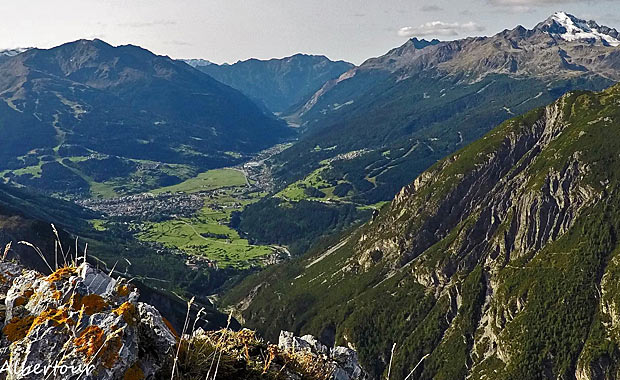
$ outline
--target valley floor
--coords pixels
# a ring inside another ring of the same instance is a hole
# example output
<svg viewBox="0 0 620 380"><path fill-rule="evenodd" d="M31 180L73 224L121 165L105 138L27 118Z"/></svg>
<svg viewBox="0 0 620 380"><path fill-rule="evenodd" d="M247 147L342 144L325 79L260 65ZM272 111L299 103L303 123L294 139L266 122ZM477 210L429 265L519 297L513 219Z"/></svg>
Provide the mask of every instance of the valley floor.
<svg viewBox="0 0 620 380"><path fill-rule="evenodd" d="M111 231L121 228L145 244L154 247L162 253L177 253L186 256L186 263L188 267L195 270L199 268L243 270L260 267L277 262L289 255L287 247L264 245L254 245L229 226L233 214L242 210L245 206L261 199L273 185L264 161L287 146L279 145L260 153L250 161L235 167L209 170L176 185L159 188L145 193L119 197L97 198L78 201L79 204L102 214L101 219L92 220L95 229Z"/></svg>

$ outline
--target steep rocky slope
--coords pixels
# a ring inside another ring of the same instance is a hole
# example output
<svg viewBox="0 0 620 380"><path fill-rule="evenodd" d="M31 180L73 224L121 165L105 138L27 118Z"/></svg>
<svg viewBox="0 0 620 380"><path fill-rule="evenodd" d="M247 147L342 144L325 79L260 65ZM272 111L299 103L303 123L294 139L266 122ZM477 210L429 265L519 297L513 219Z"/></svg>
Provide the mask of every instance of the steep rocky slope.
<svg viewBox="0 0 620 380"><path fill-rule="evenodd" d="M333 80L352 68L352 64L342 61L334 62L323 56L299 54L281 59L262 60L252 59L229 65L204 64L204 61L192 60L188 62L199 70L208 74L217 80L239 90L259 103L263 104L272 112L281 113L287 111L292 107L305 103L309 97L322 87L327 82Z"/></svg>
<svg viewBox="0 0 620 380"><path fill-rule="evenodd" d="M618 295L619 273L620 185L619 178L620 85L600 93L570 92L552 104L508 121L469 146L440 161L399 192L395 199L367 224L301 259L249 279L228 295L225 302L232 305L247 324L270 336L277 334L275 327L316 334L326 343L346 344L359 350L362 362L378 377L385 372L394 342L396 346L392 372L400 379L413 371L412 379L614 379L619 375Z"/></svg>

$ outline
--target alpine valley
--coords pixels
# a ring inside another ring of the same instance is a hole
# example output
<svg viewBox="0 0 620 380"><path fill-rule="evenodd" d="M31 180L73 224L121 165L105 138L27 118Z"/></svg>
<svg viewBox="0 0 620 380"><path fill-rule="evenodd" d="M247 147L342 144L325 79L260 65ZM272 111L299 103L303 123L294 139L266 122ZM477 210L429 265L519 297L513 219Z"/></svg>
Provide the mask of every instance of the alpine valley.
<svg viewBox="0 0 620 380"><path fill-rule="evenodd" d="M50 363L86 369L74 376L56 372L45 378L103 380L123 379L446 380L554 379L605 380L620 379L620 83L620 32L560 11L530 29L521 26L490 36L448 41L414 39L358 66L322 56L299 54L285 58L216 65L207 58L175 60L133 45L113 46L101 40L79 40L48 49L31 48L0 50L0 361L14 368L47 368ZM22 370L6 375L10 380L40 379L39 373Z"/></svg>
<svg viewBox="0 0 620 380"><path fill-rule="evenodd" d="M335 204L341 210L343 204L379 207L394 196L398 191L439 159L479 138L503 121L554 101L568 91L578 89L602 90L620 79L620 52L618 48L618 31L559 12L530 30L520 26L493 36L446 42L413 39L383 56L371 59L329 82L292 115L307 133L298 143L273 158L272 172L283 189L273 197L246 209L242 215L240 228L257 241L291 244L294 236L278 237L264 220L285 208L288 219L303 220L305 204L301 200Z"/></svg>

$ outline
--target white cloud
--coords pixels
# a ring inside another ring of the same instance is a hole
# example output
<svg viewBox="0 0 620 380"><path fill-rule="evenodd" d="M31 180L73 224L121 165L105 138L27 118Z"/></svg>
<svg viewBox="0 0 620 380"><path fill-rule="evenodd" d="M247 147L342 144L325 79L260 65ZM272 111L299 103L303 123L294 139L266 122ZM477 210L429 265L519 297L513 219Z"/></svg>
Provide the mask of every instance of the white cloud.
<svg viewBox="0 0 620 380"><path fill-rule="evenodd" d="M460 23L457 22L453 23L448 23L441 21L431 21L433 22L428 22L417 27L403 27L398 31L398 35L402 37L406 37L410 38L416 36L420 37L429 36L455 36L466 33L481 32L486 28L474 22Z"/></svg>

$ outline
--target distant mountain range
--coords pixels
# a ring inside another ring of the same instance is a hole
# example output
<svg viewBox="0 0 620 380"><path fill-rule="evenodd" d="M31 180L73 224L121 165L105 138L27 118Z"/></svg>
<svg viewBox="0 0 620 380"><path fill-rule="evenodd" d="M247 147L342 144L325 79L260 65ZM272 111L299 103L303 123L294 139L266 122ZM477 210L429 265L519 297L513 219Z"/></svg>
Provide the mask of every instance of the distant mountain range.
<svg viewBox="0 0 620 380"><path fill-rule="evenodd" d="M283 187L288 186L292 190L281 193L280 201L251 206L252 216L273 214L274 203L289 210L297 205L295 201L287 202L287 194L302 191L313 183L332 203L345 202L366 205L389 200L405 185L435 162L480 137L502 121L553 101L568 91L576 89L601 90L620 80L620 47L616 47L618 34L616 30L558 12L529 30L521 26L487 37L478 37L446 42L412 39L382 56L370 59L327 83L289 117L297 120L306 134L299 142L273 159L273 174ZM268 237L249 228L245 231L256 240L272 242ZM325 199L313 196L311 191L309 198L325 203Z"/></svg>
<svg viewBox="0 0 620 380"><path fill-rule="evenodd" d="M210 75L217 80L239 90L254 100L263 104L271 111L277 113L286 113L291 107L298 106L304 102L327 82L336 78L353 67L350 63L340 61L334 62L323 56L299 54L287 58L266 60L251 59L233 64L216 65L204 60L184 60L189 64Z"/></svg>
<svg viewBox="0 0 620 380"><path fill-rule="evenodd" d="M24 52L31 49L32 48L17 48L13 49L8 49L0 50L0 63L8 59Z"/></svg>
<svg viewBox="0 0 620 380"><path fill-rule="evenodd" d="M390 152L398 158L402 158L398 151L410 152L414 145L418 146L405 160L413 177L435 160L425 162L428 155L440 157L478 137L503 120L549 102L571 89L603 89L620 79L620 49L615 47L618 31L559 12L530 30L520 27L504 31L492 37L472 38L448 42L411 40L383 56L371 59L326 85L298 110L302 125L311 131L310 136L281 156L283 178L291 172L299 176L317 168L320 160L363 148L375 151ZM390 172L403 174L402 164L394 165L394 159L389 162L377 163L363 173L367 180L379 173L376 183L394 183ZM389 199L402 183L385 193L366 196L370 200ZM315 146L335 149L317 152ZM367 167L369 157L359 157ZM380 173L378 167L386 169Z"/></svg>
<svg viewBox="0 0 620 380"><path fill-rule="evenodd" d="M166 184L181 180L176 177L179 170L169 165L183 165L201 170L238 162L239 157L271 146L291 134L285 123L266 113L244 95L182 62L159 56L139 47L130 45L114 47L100 40L81 40L46 50L32 49L10 56L0 65L0 173L15 182L52 192L88 194L94 182L100 183L115 177L126 178L137 172L136 180L144 180L146 167L153 173L154 187L163 180Z"/></svg>

